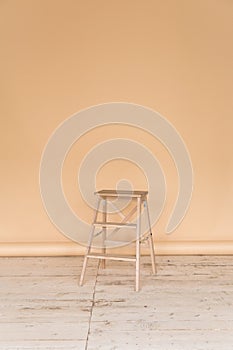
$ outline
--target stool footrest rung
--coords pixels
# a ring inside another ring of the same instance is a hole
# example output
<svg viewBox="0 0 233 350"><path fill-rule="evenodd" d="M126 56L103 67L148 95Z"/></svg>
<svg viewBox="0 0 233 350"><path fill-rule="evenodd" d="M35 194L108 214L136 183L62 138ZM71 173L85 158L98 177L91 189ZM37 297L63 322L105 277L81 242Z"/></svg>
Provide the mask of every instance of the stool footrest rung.
<svg viewBox="0 0 233 350"><path fill-rule="evenodd" d="M94 253L90 253L92 254L87 254L87 257L90 258L105 259L109 260L113 260L130 261L134 261L134 262L136 261L136 257L125 256L121 256L117 255L116 256L112 255L102 254Z"/></svg>
<svg viewBox="0 0 233 350"><path fill-rule="evenodd" d="M127 227L136 228L137 225L132 223L126 223L128 222L123 223L113 222L101 222L97 221L99 222L94 222L93 224L94 226L109 227Z"/></svg>

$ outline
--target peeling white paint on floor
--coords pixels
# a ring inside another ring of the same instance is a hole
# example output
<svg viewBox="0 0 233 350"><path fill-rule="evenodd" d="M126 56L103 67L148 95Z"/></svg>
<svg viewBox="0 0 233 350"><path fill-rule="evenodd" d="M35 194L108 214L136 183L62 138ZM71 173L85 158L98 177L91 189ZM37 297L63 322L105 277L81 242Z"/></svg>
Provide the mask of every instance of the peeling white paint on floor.
<svg viewBox="0 0 233 350"><path fill-rule="evenodd" d="M108 261L105 271L98 267L98 261L89 260L84 287L78 285L83 259L80 257L0 258L0 350L27 350L31 349L50 350L114 350L121 349L198 350L233 350L233 256L158 256L157 261L158 272L156 276L151 275L150 257L142 257L141 289L139 293L135 293L135 266L131 263L115 261Z"/></svg>

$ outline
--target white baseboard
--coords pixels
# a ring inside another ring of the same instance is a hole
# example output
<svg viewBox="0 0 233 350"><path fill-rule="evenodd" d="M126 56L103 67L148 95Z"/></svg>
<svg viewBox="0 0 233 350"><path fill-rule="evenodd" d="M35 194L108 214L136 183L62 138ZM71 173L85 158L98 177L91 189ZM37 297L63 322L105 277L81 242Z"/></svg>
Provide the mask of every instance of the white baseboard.
<svg viewBox="0 0 233 350"><path fill-rule="evenodd" d="M83 255L86 248L72 242L31 242L29 243L0 243L0 256L62 256ZM155 251L157 255L197 255L201 254L206 255L229 255L233 254L233 241L160 241L155 243ZM133 246L129 246L122 248L114 249L114 253L133 254L134 252ZM142 254L148 254L148 249L142 248Z"/></svg>

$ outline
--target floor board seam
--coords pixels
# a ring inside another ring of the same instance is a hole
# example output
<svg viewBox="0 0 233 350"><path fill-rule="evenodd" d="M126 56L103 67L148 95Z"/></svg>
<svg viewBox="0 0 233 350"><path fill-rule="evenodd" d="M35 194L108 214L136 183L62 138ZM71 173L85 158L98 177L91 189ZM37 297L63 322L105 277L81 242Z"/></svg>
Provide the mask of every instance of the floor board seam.
<svg viewBox="0 0 233 350"><path fill-rule="evenodd" d="M88 330L86 339L85 350L88 350L88 343L91 327L91 323L93 310L95 302L95 299L96 287L98 275L100 264L101 261L99 259L97 269L96 276L94 284L92 298L92 302L90 312L90 314L88 326Z"/></svg>

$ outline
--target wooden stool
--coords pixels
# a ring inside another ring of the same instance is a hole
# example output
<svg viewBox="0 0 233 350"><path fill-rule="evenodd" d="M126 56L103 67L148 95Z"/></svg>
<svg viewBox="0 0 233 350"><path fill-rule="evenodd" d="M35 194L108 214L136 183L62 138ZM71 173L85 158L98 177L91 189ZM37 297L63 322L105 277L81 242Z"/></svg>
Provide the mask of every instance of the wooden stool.
<svg viewBox="0 0 233 350"><path fill-rule="evenodd" d="M128 191L122 190L118 191L114 190L102 190L94 193L98 196L97 210L96 210L89 238L80 279L80 287L83 283L84 277L87 265L88 258L102 259L102 266L105 267L105 260L109 259L125 261L134 261L136 264L136 281L135 290L139 292L140 284L140 245L142 240L148 239L150 250L153 274L156 274L155 258L153 240L150 220L148 206L147 197L148 191ZM135 228L136 232L135 240L136 244L136 252L134 256L128 256L112 255L106 254L106 230L108 227L112 228L116 227L115 231L123 227ZM111 222L107 220L107 201L112 199L123 198L137 201L135 207L125 216L121 222ZM95 253L91 253L92 244L96 227L101 227L102 239L102 254ZM141 238L141 206L144 205L148 222L149 232ZM102 220L98 222L98 217L101 202L103 202ZM137 219L136 224L128 221L137 212Z"/></svg>

